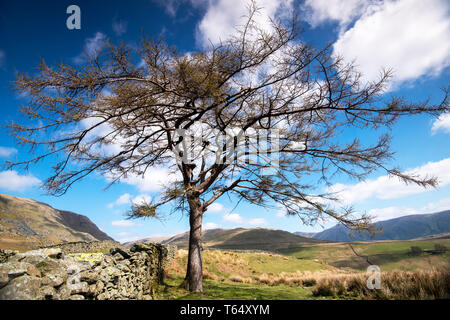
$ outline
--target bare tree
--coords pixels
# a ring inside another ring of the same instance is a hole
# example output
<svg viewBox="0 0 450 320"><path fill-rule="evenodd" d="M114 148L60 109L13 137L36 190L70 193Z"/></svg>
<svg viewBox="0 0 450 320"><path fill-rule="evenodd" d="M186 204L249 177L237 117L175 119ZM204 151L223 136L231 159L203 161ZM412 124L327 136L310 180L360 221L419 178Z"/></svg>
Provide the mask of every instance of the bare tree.
<svg viewBox="0 0 450 320"><path fill-rule="evenodd" d="M173 203L174 209L188 212L190 227L188 263L185 284L191 291L202 292L202 218L208 207L223 195L232 194L238 199L262 206L282 205L289 215L298 215L303 223L312 224L322 219L331 217L353 229L369 228L370 217L335 205L336 193L318 193L317 182L329 184L336 174L343 174L360 180L376 170L381 169L407 183L414 183L425 187L437 185L434 178L408 175L387 165L392 157L388 133L382 133L374 145L364 146L357 137L350 141L343 141L341 133L349 128L387 129L401 116L427 113L436 116L448 110L447 89L442 103L435 105L427 103L408 103L399 97L386 97L384 93L391 73L382 72L378 81L365 83L354 67L333 56L329 46L319 50L300 40L294 18L289 24L273 21L270 29L262 29L254 22L259 10L253 5L246 21L229 40L194 53L182 53L167 45L164 40L143 39L137 52L125 45L107 44L106 49L87 57L82 66L59 64L49 67L43 60L36 75L18 74L13 87L30 98L21 110L32 120L25 124L11 123L9 127L20 145L30 146L34 155L27 161L7 164L9 168L34 164L45 158L55 161L53 174L44 182L45 190L54 195L64 194L72 184L93 172L99 172L109 177L113 183L132 175L142 176L152 167L163 166L178 174L179 179L165 186L159 197L150 203L134 205L129 213L129 218L158 217L163 205ZM237 127L241 133L278 129L279 141L276 170L269 175L262 172L268 165L267 159L271 154L252 150L253 139L241 139L243 135L220 141L217 136L229 136ZM192 147L179 130L214 132ZM186 161L187 153L195 153L192 161ZM212 158L206 152L217 146ZM236 152L241 141L245 147ZM248 161L249 156L258 161Z"/></svg>

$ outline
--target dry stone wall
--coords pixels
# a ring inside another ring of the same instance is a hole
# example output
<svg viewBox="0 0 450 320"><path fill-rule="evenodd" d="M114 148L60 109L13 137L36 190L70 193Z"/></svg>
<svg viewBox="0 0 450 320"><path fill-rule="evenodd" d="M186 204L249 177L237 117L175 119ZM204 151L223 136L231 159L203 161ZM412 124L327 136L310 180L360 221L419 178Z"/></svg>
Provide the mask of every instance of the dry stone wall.
<svg viewBox="0 0 450 320"><path fill-rule="evenodd" d="M164 246L152 244L136 243L130 248L116 247L107 252L96 252L90 248L89 252L77 252L71 247L60 247L56 246L20 253L0 250L0 300L59 300L90 299L97 300L148 299L148 300L157 298L158 285L163 281L164 271L164 265L168 262L169 250Z"/></svg>

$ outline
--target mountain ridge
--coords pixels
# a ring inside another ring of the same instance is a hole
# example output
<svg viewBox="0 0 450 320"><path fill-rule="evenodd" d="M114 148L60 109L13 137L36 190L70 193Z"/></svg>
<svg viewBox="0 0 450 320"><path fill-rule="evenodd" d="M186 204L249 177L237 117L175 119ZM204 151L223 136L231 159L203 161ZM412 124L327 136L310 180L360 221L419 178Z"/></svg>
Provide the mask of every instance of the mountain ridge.
<svg viewBox="0 0 450 320"><path fill-rule="evenodd" d="M83 215L69 211L56 209L45 203L26 198L17 197L4 194L0 194L0 248L9 249L29 249L41 246L51 245L65 242L90 241L115 240L109 236L98 228L89 218Z"/></svg>
<svg viewBox="0 0 450 320"><path fill-rule="evenodd" d="M409 240L448 233L450 232L450 210L447 210L433 213L409 215L391 219L379 221L372 224L377 228L381 228L383 231L372 236L367 232L350 232L350 230L341 224L336 225L330 228L317 233L312 237L316 239L341 242L339 241L361 241L384 240Z"/></svg>
<svg viewBox="0 0 450 320"><path fill-rule="evenodd" d="M299 236L287 231L283 230L263 228L243 228L225 229L220 228L216 229L203 230L203 246L208 248L242 250L265 250L270 251L288 247L302 243L317 243L328 242L320 240L308 238ZM189 231L175 235L159 242L164 245L170 244L176 245L180 248L188 248ZM134 242L129 242L124 245L130 245ZM144 240L153 238L151 237L142 239Z"/></svg>

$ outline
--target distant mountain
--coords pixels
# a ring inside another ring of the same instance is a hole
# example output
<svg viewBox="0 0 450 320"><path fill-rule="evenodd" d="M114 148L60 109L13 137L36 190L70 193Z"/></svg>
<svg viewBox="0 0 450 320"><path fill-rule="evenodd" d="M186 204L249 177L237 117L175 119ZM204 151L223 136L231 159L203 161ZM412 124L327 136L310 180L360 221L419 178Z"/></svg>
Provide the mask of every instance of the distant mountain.
<svg viewBox="0 0 450 320"><path fill-rule="evenodd" d="M249 250L274 250L291 247L301 243L318 243L323 242L320 240L302 237L286 231L280 230L260 228L247 229L243 228L238 228L234 229L217 229L205 230L203 233L203 242L204 247L226 249ZM174 244L181 248L186 248L188 245L189 233L187 232L172 237L166 240L162 241L162 244Z"/></svg>
<svg viewBox="0 0 450 320"><path fill-rule="evenodd" d="M151 237L145 238L138 240L139 242L148 243L161 243L170 238L169 236L161 236L159 237ZM131 247L133 243L137 242L135 241L129 241L122 244L125 246Z"/></svg>
<svg viewBox="0 0 450 320"><path fill-rule="evenodd" d="M388 220L381 221L374 223L375 227L382 228L382 232L374 235L373 237L367 232L350 232L348 228L340 224L313 235L315 239L334 241L359 241L382 240L407 240L428 237L450 232L450 210L431 214L422 214L410 215Z"/></svg>
<svg viewBox="0 0 450 320"><path fill-rule="evenodd" d="M47 204L29 199L0 194L0 248L9 249L26 249L65 242L82 241L114 240L103 232L88 218L82 215L67 211L54 209Z"/></svg>
<svg viewBox="0 0 450 320"><path fill-rule="evenodd" d="M293 234L304 237L309 238L313 238L317 233L318 232L293 232Z"/></svg>

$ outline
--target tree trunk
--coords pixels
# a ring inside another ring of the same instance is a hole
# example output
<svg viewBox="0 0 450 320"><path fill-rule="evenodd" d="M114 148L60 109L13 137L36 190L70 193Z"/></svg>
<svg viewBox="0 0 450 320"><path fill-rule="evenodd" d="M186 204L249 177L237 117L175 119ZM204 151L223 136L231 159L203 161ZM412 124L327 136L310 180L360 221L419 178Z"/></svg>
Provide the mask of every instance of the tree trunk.
<svg viewBox="0 0 450 320"><path fill-rule="evenodd" d="M190 207L190 213L189 217L190 223L189 248L188 255L188 260L186 276L183 284L185 288L192 292L203 292L202 256L202 219L203 211L200 202L198 198L188 199Z"/></svg>

